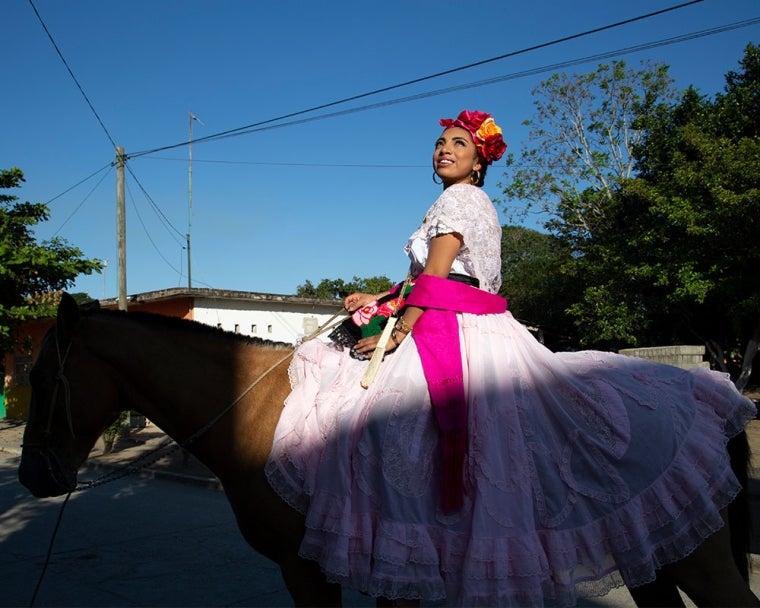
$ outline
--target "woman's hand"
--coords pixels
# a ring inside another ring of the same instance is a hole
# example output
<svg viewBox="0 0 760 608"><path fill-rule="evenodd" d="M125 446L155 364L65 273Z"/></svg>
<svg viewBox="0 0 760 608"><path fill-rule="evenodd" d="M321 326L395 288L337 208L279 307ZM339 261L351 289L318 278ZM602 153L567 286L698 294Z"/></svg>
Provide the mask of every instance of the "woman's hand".
<svg viewBox="0 0 760 608"><path fill-rule="evenodd" d="M381 296L363 293L352 293L344 299L344 307L348 312L353 312L371 302L376 300Z"/></svg>
<svg viewBox="0 0 760 608"><path fill-rule="evenodd" d="M355 352L368 358L371 357L380 339L380 334L359 339L356 344L352 348Z"/></svg>
<svg viewBox="0 0 760 608"><path fill-rule="evenodd" d="M371 336L358 340L353 350L367 357L371 357L379 342L382 335L378 334L378 335ZM406 337L407 335L400 331L394 331L385 346L385 351L390 352L396 349ZM394 342L393 338L395 335L396 341Z"/></svg>

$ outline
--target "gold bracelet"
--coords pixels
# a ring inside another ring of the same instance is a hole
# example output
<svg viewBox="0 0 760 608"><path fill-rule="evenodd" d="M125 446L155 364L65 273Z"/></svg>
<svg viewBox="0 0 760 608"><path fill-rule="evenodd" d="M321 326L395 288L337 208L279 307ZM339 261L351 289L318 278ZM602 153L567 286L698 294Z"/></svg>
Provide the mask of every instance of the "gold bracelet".
<svg viewBox="0 0 760 608"><path fill-rule="evenodd" d="M396 333L396 328L394 327L391 331L390 337L396 347L400 346L400 343L397 338Z"/></svg>
<svg viewBox="0 0 760 608"><path fill-rule="evenodd" d="M395 329L405 334L411 333L412 327L407 324L402 316L397 319L395 326Z"/></svg>

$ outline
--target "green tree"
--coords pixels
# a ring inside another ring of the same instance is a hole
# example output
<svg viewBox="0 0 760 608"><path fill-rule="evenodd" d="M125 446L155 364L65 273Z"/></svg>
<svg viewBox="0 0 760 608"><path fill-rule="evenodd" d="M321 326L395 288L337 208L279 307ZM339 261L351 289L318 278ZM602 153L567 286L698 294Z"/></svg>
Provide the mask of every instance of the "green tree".
<svg viewBox="0 0 760 608"><path fill-rule="evenodd" d="M661 335L668 326L674 340L700 339L708 345L717 363L736 373L729 364L741 361L747 343L756 345L747 352L754 354L760 333L760 249L756 246L760 229L760 47L751 44L746 47L740 70L727 73L725 90L711 101L690 88L685 91L680 103L646 118L647 136L637 152L639 176L624 185L620 199L635 202L636 213L629 216L627 226L629 243L618 243L618 251L625 262L627 273L643 278L649 290L659 291L660 305L650 304L646 309L650 328Z"/></svg>
<svg viewBox="0 0 760 608"><path fill-rule="evenodd" d="M504 191L508 198L519 198L549 214L545 227L572 251L573 276L584 286L582 296L569 307L583 344L603 348L702 341L708 345L719 365L745 350L748 335L760 338L760 275L757 271L760 254L755 242L760 220L758 171L760 132L760 53L755 45L747 46L740 70L727 73L725 90L711 101L690 87L675 98L664 66L635 72L623 69L622 63L601 67L589 76L554 76L537 89L538 117L532 125L531 146L509 166L514 182Z"/></svg>
<svg viewBox="0 0 760 608"><path fill-rule="evenodd" d="M298 286L295 295L301 297L332 299L341 299L355 292L374 293L381 293L389 290L394 284L390 279L384 276L380 276L365 278L360 278L355 276L351 281L347 282L341 279L322 279L319 284L315 286L307 279L304 284Z"/></svg>
<svg viewBox="0 0 760 608"><path fill-rule="evenodd" d="M638 118L673 98L674 92L667 67L661 64L645 63L637 70L627 67L623 60L601 65L593 72L586 74L555 74L541 83L532 91L536 113L534 118L523 123L530 127L528 143L519 155L510 154L507 159L506 185L502 185L506 200L516 200L526 205L524 211L545 213L548 229L574 236L587 234L598 215L604 215L604 207L613 195L620 181L631 176L633 169L633 151L644 135L637 123Z"/></svg>
<svg viewBox="0 0 760 608"><path fill-rule="evenodd" d="M569 308L585 343L599 347L701 342L707 345L714 361L736 377L743 353L754 354L760 334L760 251L756 243L760 227L760 103L760 53L755 45L748 45L739 71L727 73L725 90L712 100L687 87L676 103L651 107L635 121L643 135L633 150L635 175L621 181L583 233L566 231L562 235L571 235L579 273L585 286L583 297ZM600 196L592 188L585 196Z"/></svg>
<svg viewBox="0 0 760 608"><path fill-rule="evenodd" d="M99 272L103 267L102 262L96 259L86 259L79 249L68 244L66 240L58 237L37 243L33 233L33 227L49 219L49 209L42 203L21 202L17 196L1 193L0 198L0 351L12 350L19 324L30 319L52 315L55 304L49 293L70 287L78 275ZM0 170L0 190L19 188L24 181L23 172L17 168Z"/></svg>
<svg viewBox="0 0 760 608"><path fill-rule="evenodd" d="M575 344L573 323L566 310L577 298L578 284L573 275L573 262L570 250L560 240L549 234L518 226L504 226L502 238L502 286L499 293L507 298L510 311L525 324L538 326L545 345L554 350L571 348Z"/></svg>
<svg viewBox="0 0 760 608"><path fill-rule="evenodd" d="M620 298L618 285L605 274L605 267L621 263L611 257L605 243L617 236L620 229L617 194L622 184L633 176L635 153L646 134L640 119L663 108L675 95L667 67L661 64L644 63L639 70L628 68L623 60L602 65L589 74L555 74L534 89L536 112L534 119L526 122L530 127L529 142L518 156L509 156L504 193L506 200L516 200L526 205L524 212L540 212L545 218L544 226L554 238L551 246L564 248L563 276L572 277L564 302L573 319L582 345L608 348L635 343L641 317L641 309L634 298Z"/></svg>

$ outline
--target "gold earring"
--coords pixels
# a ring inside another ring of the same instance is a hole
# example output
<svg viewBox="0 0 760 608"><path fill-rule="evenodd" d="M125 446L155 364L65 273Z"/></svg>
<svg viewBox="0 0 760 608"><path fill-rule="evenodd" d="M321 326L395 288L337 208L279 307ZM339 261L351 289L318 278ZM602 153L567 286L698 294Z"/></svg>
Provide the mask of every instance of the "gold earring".
<svg viewBox="0 0 760 608"><path fill-rule="evenodd" d="M471 175L471 182L476 185L480 182L480 172L476 170L474 170Z"/></svg>

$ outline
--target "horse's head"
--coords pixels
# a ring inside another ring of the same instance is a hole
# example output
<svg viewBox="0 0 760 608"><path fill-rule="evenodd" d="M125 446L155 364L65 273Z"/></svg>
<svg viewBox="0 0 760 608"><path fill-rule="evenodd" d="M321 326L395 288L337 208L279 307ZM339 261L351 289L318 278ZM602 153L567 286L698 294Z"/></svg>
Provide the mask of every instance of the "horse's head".
<svg viewBox="0 0 760 608"><path fill-rule="evenodd" d="M118 416L118 410L112 407L95 407L102 405L91 401L100 400L107 396L99 386L105 386L102 370L94 369L88 359L85 340L81 335L80 327L83 322L79 308L72 297L64 293L58 309L56 324L47 333L30 375L32 389L28 421L25 429L19 475L20 480L35 496L43 497L60 495L75 489L78 467L82 464L102 432Z"/></svg>

